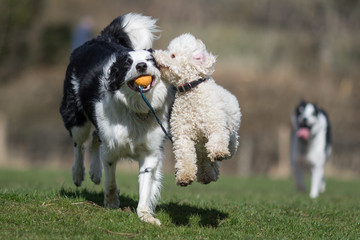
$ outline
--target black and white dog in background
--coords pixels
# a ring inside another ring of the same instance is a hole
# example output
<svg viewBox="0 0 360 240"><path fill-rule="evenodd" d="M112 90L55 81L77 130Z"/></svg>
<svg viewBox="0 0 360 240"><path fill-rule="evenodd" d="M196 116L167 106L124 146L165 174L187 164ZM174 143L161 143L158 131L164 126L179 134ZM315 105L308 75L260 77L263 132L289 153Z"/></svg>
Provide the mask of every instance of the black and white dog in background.
<svg viewBox="0 0 360 240"><path fill-rule="evenodd" d="M296 108L295 112L292 116L292 120L293 128L292 137L291 162L295 177L297 190L304 191L306 190L304 179L304 175L306 168L310 167L312 177L311 178L311 184L310 197L314 198L318 197L319 193L325 191L324 170L324 165L331 152L331 136L329 120L326 113L321 109L320 109L314 104L301 101L299 105Z"/></svg>
<svg viewBox="0 0 360 240"><path fill-rule="evenodd" d="M87 42L72 52L66 74L64 85L64 93L60 109L66 128L70 133L74 142L74 163L72 168L73 182L79 187L84 179L84 144L88 137L92 124L95 128L90 149L91 154L90 177L95 184L100 183L102 171L100 158L103 162L105 177L104 207L118 208L120 204L119 195L115 179L116 162L120 159L133 159L139 162L139 201L137 209L137 213L141 220L155 224L160 225L160 221L152 216L160 193L161 183L161 172L163 153L164 134L153 115L139 93L139 87L133 81L142 75L152 76L152 82L142 90L166 128L170 105L173 97L170 93L170 87L161 80L159 70L150 51L144 49L150 49L158 29L156 25L156 19L138 14L130 13L117 18L94 39Z"/></svg>

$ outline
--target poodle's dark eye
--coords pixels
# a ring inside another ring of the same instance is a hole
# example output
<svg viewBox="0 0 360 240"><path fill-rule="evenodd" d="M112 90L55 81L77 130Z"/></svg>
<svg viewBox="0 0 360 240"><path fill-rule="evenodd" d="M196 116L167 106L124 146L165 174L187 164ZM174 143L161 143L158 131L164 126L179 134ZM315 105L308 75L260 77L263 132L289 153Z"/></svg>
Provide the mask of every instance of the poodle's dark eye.
<svg viewBox="0 0 360 240"><path fill-rule="evenodd" d="M175 54L171 54L171 58L175 58L176 57Z"/></svg>

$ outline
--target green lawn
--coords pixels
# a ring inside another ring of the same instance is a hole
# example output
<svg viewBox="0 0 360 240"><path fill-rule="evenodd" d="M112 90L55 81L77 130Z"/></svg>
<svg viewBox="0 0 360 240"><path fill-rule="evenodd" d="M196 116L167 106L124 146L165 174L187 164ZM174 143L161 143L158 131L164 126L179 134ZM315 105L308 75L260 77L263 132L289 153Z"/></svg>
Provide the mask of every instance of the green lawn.
<svg viewBox="0 0 360 240"><path fill-rule="evenodd" d="M162 192L162 198L157 209L157 217L163 222L161 227L153 226L139 221L135 211L138 199L137 188L137 175L130 173L117 173L117 182L120 189L121 210L111 210L103 208L103 185L95 186L90 182L88 174L82 187L78 188L72 185L71 171L39 170L16 171L2 169L0 173L0 239L360 239L360 180L345 181L328 180L327 191L316 200L309 199L308 195L295 193L292 180L275 180L258 177L246 178L221 176L218 182L207 185L194 184L185 188L176 186L173 175L165 176Z"/></svg>

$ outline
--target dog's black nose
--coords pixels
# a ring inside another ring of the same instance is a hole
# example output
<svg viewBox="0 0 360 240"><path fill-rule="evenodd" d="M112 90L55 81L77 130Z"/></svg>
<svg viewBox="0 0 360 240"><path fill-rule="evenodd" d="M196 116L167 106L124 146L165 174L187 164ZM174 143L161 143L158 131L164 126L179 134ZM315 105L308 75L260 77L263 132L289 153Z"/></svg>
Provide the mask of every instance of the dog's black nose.
<svg viewBox="0 0 360 240"><path fill-rule="evenodd" d="M142 73L146 71L147 69L147 64L143 62L140 63L139 62L136 66L136 69L137 71Z"/></svg>
<svg viewBox="0 0 360 240"><path fill-rule="evenodd" d="M307 118L303 118L301 122L301 125L304 126L308 126L308 119Z"/></svg>

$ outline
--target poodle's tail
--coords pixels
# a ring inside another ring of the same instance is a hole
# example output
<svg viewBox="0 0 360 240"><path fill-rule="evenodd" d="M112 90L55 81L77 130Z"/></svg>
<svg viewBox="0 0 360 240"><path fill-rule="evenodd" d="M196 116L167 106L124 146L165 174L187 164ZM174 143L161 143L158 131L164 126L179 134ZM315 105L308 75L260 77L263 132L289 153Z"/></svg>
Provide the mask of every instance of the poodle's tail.
<svg viewBox="0 0 360 240"><path fill-rule="evenodd" d="M157 39L156 33L161 32L156 24L157 20L150 17L135 13L128 13L117 18L111 22L111 24L104 29L101 34L102 37L110 37L112 41L115 41L124 46L136 50L147 49L151 49L154 39Z"/></svg>

